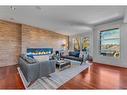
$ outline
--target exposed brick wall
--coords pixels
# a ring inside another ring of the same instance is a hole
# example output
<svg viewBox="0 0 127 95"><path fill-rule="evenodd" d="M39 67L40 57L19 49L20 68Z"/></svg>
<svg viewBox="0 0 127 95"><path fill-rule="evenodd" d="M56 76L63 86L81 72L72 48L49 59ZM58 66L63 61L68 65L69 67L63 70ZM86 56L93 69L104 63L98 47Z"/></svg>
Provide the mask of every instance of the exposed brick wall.
<svg viewBox="0 0 127 95"><path fill-rule="evenodd" d="M61 48L61 44L63 43L67 43L65 44L68 45L68 36L63 35L53 32L42 29L37 28L26 25L22 25L22 53L25 53L28 47L29 48L54 48L52 49L56 50Z"/></svg>
<svg viewBox="0 0 127 95"><path fill-rule="evenodd" d="M54 49L60 49L62 43L66 43L67 46L68 44L68 36L63 35L50 31L33 27L26 25L19 24L6 21L0 20L0 67L11 65L17 64L18 59L20 54L23 53L25 53L27 48L41 48L45 47L47 48L49 47Z"/></svg>
<svg viewBox="0 0 127 95"><path fill-rule="evenodd" d="M22 25L13 23L0 20L0 67L5 66L16 64L17 62L18 57L20 53L21 43L21 26Z"/></svg>

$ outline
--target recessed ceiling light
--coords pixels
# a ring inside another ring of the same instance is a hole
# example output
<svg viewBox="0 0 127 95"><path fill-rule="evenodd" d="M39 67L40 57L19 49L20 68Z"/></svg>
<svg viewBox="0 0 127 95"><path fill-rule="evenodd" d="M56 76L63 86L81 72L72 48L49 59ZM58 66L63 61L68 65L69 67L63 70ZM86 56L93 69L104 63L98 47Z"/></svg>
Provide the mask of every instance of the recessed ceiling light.
<svg viewBox="0 0 127 95"><path fill-rule="evenodd" d="M16 8L12 6L10 7L12 11L13 9L13 12Z"/></svg>

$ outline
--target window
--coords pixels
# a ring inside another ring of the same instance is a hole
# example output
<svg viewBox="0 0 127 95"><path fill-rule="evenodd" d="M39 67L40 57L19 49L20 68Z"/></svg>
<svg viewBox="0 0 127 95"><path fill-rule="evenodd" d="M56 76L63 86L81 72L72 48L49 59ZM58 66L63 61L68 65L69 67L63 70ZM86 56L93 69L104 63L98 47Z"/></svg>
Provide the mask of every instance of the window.
<svg viewBox="0 0 127 95"><path fill-rule="evenodd" d="M80 38L75 38L74 41L74 50L77 51L75 50L80 50Z"/></svg>
<svg viewBox="0 0 127 95"><path fill-rule="evenodd" d="M87 49L89 49L90 44L89 39L89 37L84 37L82 43L82 49L83 51Z"/></svg>
<svg viewBox="0 0 127 95"><path fill-rule="evenodd" d="M100 32L100 54L104 56L108 56L119 57L120 55L120 29L119 28L115 28L113 29L105 30Z"/></svg>

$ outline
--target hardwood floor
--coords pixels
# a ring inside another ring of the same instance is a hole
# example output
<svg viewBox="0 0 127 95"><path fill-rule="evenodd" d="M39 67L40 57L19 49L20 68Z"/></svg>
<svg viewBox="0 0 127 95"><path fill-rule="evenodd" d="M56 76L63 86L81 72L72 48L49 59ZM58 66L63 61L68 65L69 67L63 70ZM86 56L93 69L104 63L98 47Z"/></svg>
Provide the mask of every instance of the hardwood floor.
<svg viewBox="0 0 127 95"><path fill-rule="evenodd" d="M24 89L24 86L21 79L17 70L17 65L12 66L0 67L0 89Z"/></svg>
<svg viewBox="0 0 127 95"><path fill-rule="evenodd" d="M112 66L101 64L93 64L91 67L86 70L85 70L69 81L60 87L59 89L127 89L127 69L125 68L118 67Z"/></svg>
<svg viewBox="0 0 127 95"><path fill-rule="evenodd" d="M91 67L83 71L75 77L57 89L127 89L127 68L122 68L113 66L105 65L101 64L93 63L93 65L91 65ZM17 66L15 65L16 66L1 67L0 70L0 89L24 89L24 87L17 70Z"/></svg>

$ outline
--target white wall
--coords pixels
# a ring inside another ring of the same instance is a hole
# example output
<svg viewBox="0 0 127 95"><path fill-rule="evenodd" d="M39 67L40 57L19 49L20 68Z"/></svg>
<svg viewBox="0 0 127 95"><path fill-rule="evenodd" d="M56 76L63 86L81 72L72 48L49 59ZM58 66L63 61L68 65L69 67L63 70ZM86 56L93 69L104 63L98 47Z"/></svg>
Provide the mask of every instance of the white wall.
<svg viewBox="0 0 127 95"><path fill-rule="evenodd" d="M95 62L105 64L112 65L116 66L125 67L127 68L127 24L122 21L124 20L117 20L119 21L114 21L110 23L103 24L95 26L93 29L93 31L90 31L79 34L74 35L70 36L69 37L69 50L73 50L74 45L73 44L73 38L78 37L80 38L85 37L89 37L90 39L90 55L92 55L94 63ZM120 28L120 38L121 36L120 43L120 58L116 58L107 56L100 55L99 50L99 39L100 41L99 33L100 31L108 29L112 29L113 28Z"/></svg>
<svg viewBox="0 0 127 95"><path fill-rule="evenodd" d="M123 67L127 67L127 24L125 24L124 25L123 20L118 20L120 21L115 21L111 23L104 24L96 26L93 30L93 48L94 46L93 51L93 61L96 62L106 64L118 66ZM121 36L120 43L120 58L117 58L105 56L99 54L99 32L103 30L109 29L113 29L111 28L120 28L121 32L120 38Z"/></svg>
<svg viewBox="0 0 127 95"><path fill-rule="evenodd" d="M90 48L89 52L90 50L90 55L93 56L93 32L91 31L87 31L89 32L85 32L83 33L77 34L70 36L69 37L69 50L74 50L74 46L73 39L78 37L79 39L80 37L80 49L82 46L81 42L82 44L82 39L85 37L89 37L90 41Z"/></svg>

